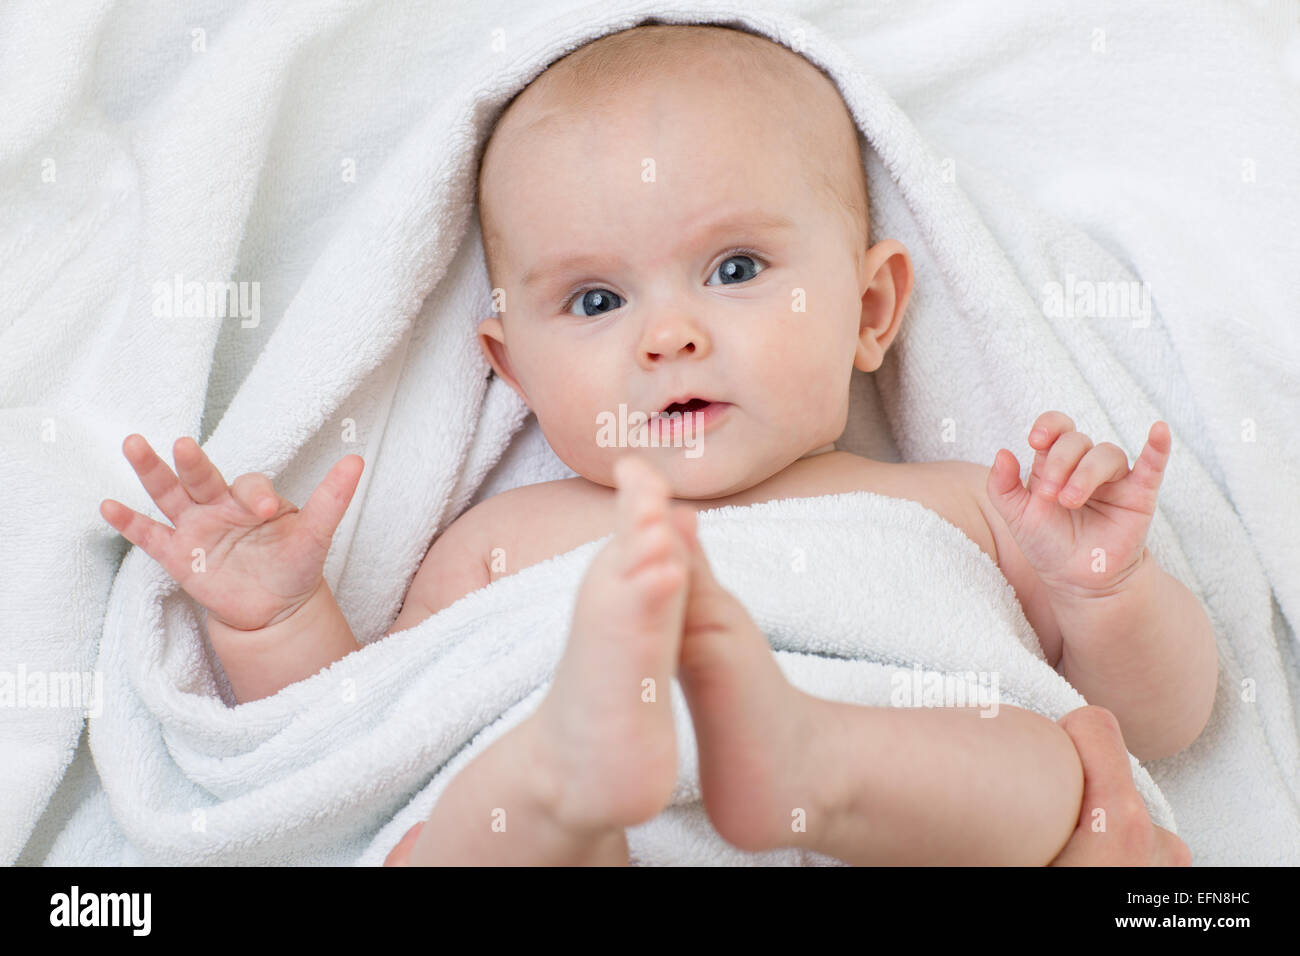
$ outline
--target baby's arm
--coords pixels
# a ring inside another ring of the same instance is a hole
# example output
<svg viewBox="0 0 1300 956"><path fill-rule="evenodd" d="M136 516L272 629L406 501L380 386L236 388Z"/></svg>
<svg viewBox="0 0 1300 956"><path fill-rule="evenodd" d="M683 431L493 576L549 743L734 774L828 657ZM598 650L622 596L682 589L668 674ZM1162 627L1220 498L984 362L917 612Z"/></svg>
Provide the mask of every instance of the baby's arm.
<svg viewBox="0 0 1300 956"><path fill-rule="evenodd" d="M209 639L226 675L238 704L271 696L286 686L312 676L358 648L357 642L323 577L312 597L284 620L260 629L244 630L233 628L209 616L206 621Z"/></svg>
<svg viewBox="0 0 1300 956"><path fill-rule="evenodd" d="M835 703L829 711L835 717L817 748L827 786L825 803L808 815L808 831L813 849L857 865L1044 865L1052 861L1069 841L1079 819L1084 778L1077 752L1067 733L1051 719L1017 707L1002 705L988 718L977 708L884 708Z"/></svg>
<svg viewBox="0 0 1300 956"><path fill-rule="evenodd" d="M1001 571L1015 590L1030 624L1041 639L1049 635L1061 647L1062 674L1091 704L1109 709L1119 722L1131 752L1140 760L1157 759L1180 751L1196 739L1208 720L1217 685L1217 654L1213 628L1195 595L1163 569L1144 547L1141 565L1112 594L1085 596L1058 593L1047 587L1025 558L1005 522L979 490L983 510L995 544ZM970 466L979 471L974 480L982 484L985 477L981 466Z"/></svg>
<svg viewBox="0 0 1300 956"><path fill-rule="evenodd" d="M1146 550L1142 563L1117 593L1097 598L1055 597L1051 605L1062 634L1063 675L1091 703L1114 712L1134 756L1141 760L1156 759L1179 752L1198 738L1212 711L1217 681L1217 650L1213 630L1205 611L1193 593L1165 571Z"/></svg>
<svg viewBox="0 0 1300 956"><path fill-rule="evenodd" d="M1111 445L1095 446L1071 476L1068 457L1063 464L1036 460L1030 482L1032 493L1020 487L1010 453L1001 452L992 472L974 463L950 462L954 475L973 493L993 538L1000 570L1012 585L1036 633L1061 644L1064 677L1092 704L1108 708L1118 719L1131 752L1141 761L1169 756L1189 746L1206 726L1214 703L1218 672L1215 636L1207 614L1194 594L1160 567L1143 544L1155 499L1154 488L1169 452L1149 442L1127 478L1095 486L1101 477L1128 470L1122 451ZM1051 547L1052 541L1071 569L1053 586L1035 569L1030 553L1042 560ZM1085 506L1062 507L1042 483L1046 478L1083 487ZM1058 432L1069 427L1069 418L1051 412L1041 418L1048 435L1035 441L1041 460ZM1054 531L1035 533L1029 529L1044 512L1061 526ZM1116 472L1103 472L1108 454L1115 458ZM1151 436L1170 442L1154 428ZM1092 588L1092 577L1105 583Z"/></svg>

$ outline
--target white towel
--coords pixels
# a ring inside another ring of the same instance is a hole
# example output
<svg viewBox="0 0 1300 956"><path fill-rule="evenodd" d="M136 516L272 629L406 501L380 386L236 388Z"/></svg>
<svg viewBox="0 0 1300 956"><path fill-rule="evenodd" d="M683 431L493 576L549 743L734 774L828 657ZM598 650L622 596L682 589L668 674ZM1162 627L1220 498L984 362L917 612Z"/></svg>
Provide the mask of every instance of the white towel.
<svg viewBox="0 0 1300 956"><path fill-rule="evenodd" d="M60 788L86 720L76 706L0 710L0 859L193 860L212 852L272 856L273 809L259 801L261 745L321 715L283 716L304 689L231 710L201 639L197 608L147 556L126 547L97 514L108 496L160 518L119 451L124 435L137 430L164 454L180 434L196 435L227 477L260 470L299 503L343 453L363 453L368 473L325 569L355 633L366 644L385 634L430 540L491 480L502 488L552 466L513 469L502 454L526 416L516 396L487 372L470 332L491 306L472 200L475 154L502 105L549 62L589 40L655 16L667 22L730 22L796 48L835 78L865 136L873 238L899 237L913 255L918 284L900 337L875 380L893 443L908 461L956 458L988 463L1001 446L1028 462L1027 427L1042 410L1061 408L1096 441L1115 441L1135 457L1156 418L1170 422L1175 446L1149 542L1156 559L1203 599L1220 640L1221 688L1209 729L1187 752L1149 766L1199 864L1300 862L1300 740L1296 720L1295 622L1300 612L1300 454L1290 439L1300 396L1293 302L1299 301L1292 224L1300 219L1295 48L1284 16L1214 1L1196 7L932 3L841 9L800 1L779 12L730 2L482 3L433 15L420 6L328 2L294 7L140 8L101 2L70 7L54 21L39 3L0 10L0 209L0 531L0 673L103 674L103 709ZM296 832L298 859L375 861L383 800L391 838L438 773L453 772L471 751L376 774L373 794L330 793L329 770L349 754L303 738L296 767L326 812ZM183 317L157 305L177 275L184 282L259 282L259 324ZM1044 310L1052 282L1108 290L1138 281L1151 297L1121 318ZM463 681L471 693L529 706L532 671L509 686L506 668ZM382 642L357 654L356 721L377 719L364 691L393 651ZM230 751L196 758L213 738L230 741ZM162 828L151 838L138 822L152 812ZM176 814L192 811L188 844Z"/></svg>
<svg viewBox="0 0 1300 956"><path fill-rule="evenodd" d="M130 699L129 681L142 679L150 696L131 708L109 706L91 732L97 763L130 771L130 788L84 808L60 834L47 862L149 864L380 863L408 826L427 817L443 789L465 763L532 711L544 693L565 640L580 579L607 537L499 579L424 621L231 716L217 702L168 699L178 674L166 659L148 676L132 665L126 644L107 649L100 663L111 676L107 698ZM1027 707L1056 719L1085 702L1048 664L1011 588L988 556L958 528L916 502L862 492L703 511L699 535L721 584L742 600L765 633L791 683L816 696L876 706L978 706L994 720L1001 705ZM831 858L793 848L753 855L727 846L701 812L694 732L676 681L671 690L679 743L679 777L669 810L628 833L633 861L651 866L713 862L832 863ZM1130 757L1140 790L1156 823L1174 829L1171 810L1145 771ZM428 779L428 767L442 768L399 813L395 801ZM122 839L107 853L87 836L117 831ZM163 737L132 733L131 722L157 720ZM111 624L147 634L149 621L138 618Z"/></svg>

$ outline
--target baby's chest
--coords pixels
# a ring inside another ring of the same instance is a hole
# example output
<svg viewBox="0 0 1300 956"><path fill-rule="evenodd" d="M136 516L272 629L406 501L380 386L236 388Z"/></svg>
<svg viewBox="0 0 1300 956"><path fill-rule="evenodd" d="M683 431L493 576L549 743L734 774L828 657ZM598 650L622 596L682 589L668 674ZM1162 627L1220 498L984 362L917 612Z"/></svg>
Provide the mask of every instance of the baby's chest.
<svg viewBox="0 0 1300 956"><path fill-rule="evenodd" d="M950 462L887 463L871 461L847 455L826 460L821 467L807 469L781 487L779 497L804 498L864 491L886 497L910 500L933 512L955 527L984 551L996 565L997 557L993 537L965 473Z"/></svg>
<svg viewBox="0 0 1300 956"><path fill-rule="evenodd" d="M613 490L583 488L577 486L540 489L535 499L519 502L510 521L498 521L483 545L483 554L492 581L611 534L616 528L616 502ZM996 564L996 554L991 534L971 493L934 464L897 465L871 471L870 475L843 469L826 469L820 474L806 474L798 484L782 485L772 497L814 497L860 491L913 500L944 518L977 544Z"/></svg>

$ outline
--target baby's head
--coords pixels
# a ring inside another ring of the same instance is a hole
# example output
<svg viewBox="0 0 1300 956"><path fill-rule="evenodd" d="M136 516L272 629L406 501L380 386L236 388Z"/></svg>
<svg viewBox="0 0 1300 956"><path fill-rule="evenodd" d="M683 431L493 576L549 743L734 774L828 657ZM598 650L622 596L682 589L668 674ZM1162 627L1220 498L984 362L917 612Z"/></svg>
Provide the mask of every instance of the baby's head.
<svg viewBox="0 0 1300 956"><path fill-rule="evenodd" d="M505 297L499 315L482 320L478 336L492 367L527 401L557 457L586 479L612 487L613 462L629 452L653 458L678 498L712 499L750 488L840 436L847 421L851 369L874 372L897 332L912 284L911 264L903 245L891 239L868 249L866 185L855 126L834 84L810 62L770 40L724 27L651 25L603 37L553 64L509 104L488 142L480 167L479 210L490 281ZM621 448L609 443L611 416L655 413L688 396L728 405L703 413L695 453L661 430L657 447Z"/></svg>

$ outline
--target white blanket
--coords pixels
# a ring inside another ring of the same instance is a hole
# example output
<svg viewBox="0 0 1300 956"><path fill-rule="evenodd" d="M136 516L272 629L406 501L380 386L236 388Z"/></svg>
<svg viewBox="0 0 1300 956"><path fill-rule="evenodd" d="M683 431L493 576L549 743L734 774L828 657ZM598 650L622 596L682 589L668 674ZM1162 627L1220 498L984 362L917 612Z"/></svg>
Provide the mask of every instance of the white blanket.
<svg viewBox="0 0 1300 956"><path fill-rule="evenodd" d="M107 646L99 664L109 673L145 689L135 707L108 707L91 732L96 759L128 790L115 797L106 773L113 820L102 805L79 815L59 836L49 860L109 862L84 850L90 836L121 829L120 863L240 864L342 862L379 863L410 825L427 817L443 788L465 763L538 705L565 641L580 578L606 537L522 570L471 594L416 626L379 642L267 700L244 705L233 720L218 700L183 700L169 694L185 665L163 658L150 663L151 674L134 664L129 643ZM768 636L784 671L795 685L817 696L877 706L977 706L993 720L1002 705L1026 706L1056 719L1086 702L1050 667L1007 581L986 554L958 528L916 502L864 492L704 512L700 537L723 585L739 597ZM828 858L791 849L759 855L731 849L714 831L701 811L694 733L677 682L671 690L679 742L679 779L670 809L629 833L629 849L637 863L661 865L732 861L831 862ZM1174 828L1170 807L1134 759L1135 777L1156 823ZM110 625L148 634L148 608L142 617ZM131 731L136 720L161 726L162 740ZM110 683L109 698L132 695Z"/></svg>
<svg viewBox="0 0 1300 956"><path fill-rule="evenodd" d="M586 41L654 15L668 22L732 22L795 47L835 77L866 138L873 238L899 237L913 254L918 283L901 337L874 380L856 377L857 412L842 445L859 451L893 443L903 458L990 461L1001 446L1030 461L1025 432L1042 410L1063 409L1096 441L1114 440L1135 457L1153 420L1169 421L1175 442L1149 544L1158 561L1202 597L1219 636L1222 680L1210 728L1187 752L1149 766L1199 864L1300 863L1300 770L1295 623L1300 612L1300 456L1291 437L1300 401L1293 224L1300 219L1297 53L1284 17L1224 3L1130 7L944 2L831 10L803 1L777 13L717 3L477 4L455 10L337 1L290 7L76 4L52 20L40 4L7 5L0 14L0 209L0 515L0 671L49 685L60 675L99 671L104 688L85 738L82 707L0 706L0 862L285 861L378 862L451 773L537 702L564 635L561 612L517 661L509 627L464 644L418 641L435 623L378 643L274 698L231 709L202 641L197 608L148 556L126 547L97 514L108 496L159 517L119 450L134 430L165 453L180 434L196 435L227 477L261 470L300 503L341 454L362 453L367 469L325 571L361 642L383 636L432 537L478 495L566 471L552 456L517 452L526 410L487 370L470 332L491 307L472 201L475 154L502 104L549 62ZM640 860L716 859L682 769L678 809L638 830L632 845ZM794 636L769 630L791 679L838 694L869 693L871 663L797 656ZM247 320L186 318L168 286L229 281L258 283ZM1048 713L1070 703L1028 659L1003 688ZM727 584L727 521L706 520L707 543ZM406 724L384 685L404 694L441 687ZM505 613L524 573L471 598ZM1110 301L1131 283L1145 283L1117 315L1087 295ZM869 397L877 390L887 437L872 428ZM1153 814L1165 812L1146 778L1137 774ZM578 564L594 552L590 544L558 560ZM452 714L476 715L439 735Z"/></svg>

